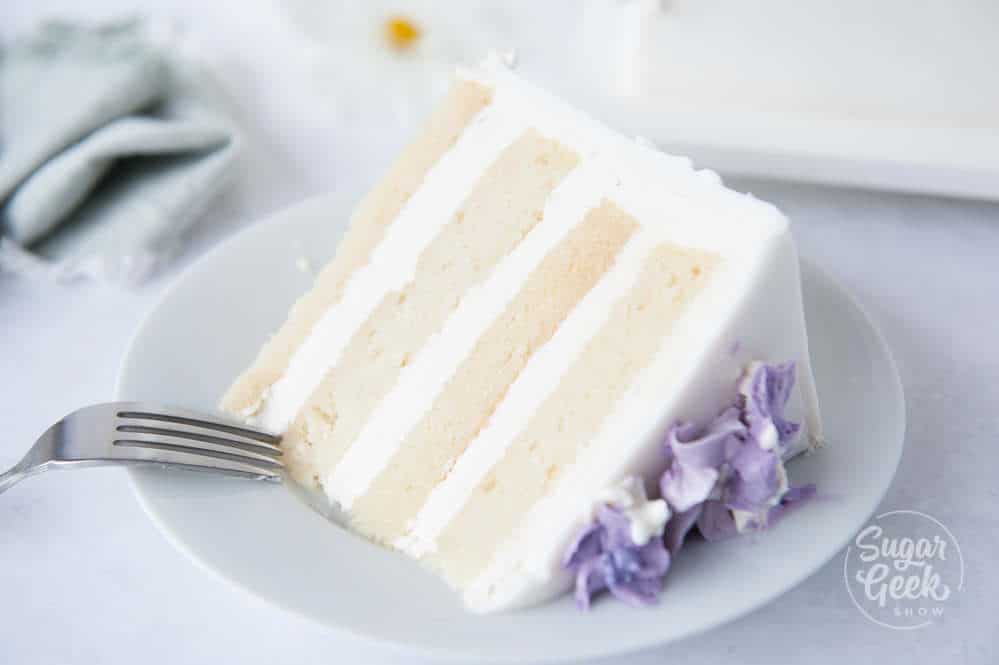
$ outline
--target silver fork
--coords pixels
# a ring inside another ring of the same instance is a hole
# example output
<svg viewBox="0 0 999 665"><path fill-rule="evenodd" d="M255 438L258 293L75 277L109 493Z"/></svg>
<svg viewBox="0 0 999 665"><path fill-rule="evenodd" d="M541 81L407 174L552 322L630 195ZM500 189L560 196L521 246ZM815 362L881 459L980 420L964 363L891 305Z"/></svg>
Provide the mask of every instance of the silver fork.
<svg viewBox="0 0 999 665"><path fill-rule="evenodd" d="M17 465L0 476L0 493L27 477L51 469L103 465L139 465L172 467L213 472L245 478L281 481L283 466L281 459L280 437L217 417L194 412L135 402L116 402L86 407L68 415L47 430Z"/></svg>

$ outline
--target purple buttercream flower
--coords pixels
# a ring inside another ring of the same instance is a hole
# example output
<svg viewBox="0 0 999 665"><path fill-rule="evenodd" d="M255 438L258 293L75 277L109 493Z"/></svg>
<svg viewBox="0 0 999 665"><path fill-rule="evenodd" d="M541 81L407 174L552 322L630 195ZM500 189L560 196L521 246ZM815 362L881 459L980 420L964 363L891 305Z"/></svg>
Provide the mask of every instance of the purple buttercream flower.
<svg viewBox="0 0 999 665"><path fill-rule="evenodd" d="M759 512L772 506L782 488L780 469L781 459L777 449L763 449L755 438L749 437L728 460L729 472L721 490L721 500L728 508L753 512Z"/></svg>
<svg viewBox="0 0 999 665"><path fill-rule="evenodd" d="M674 515L666 527L666 546L673 555L678 552L686 535L695 523L706 540L718 540L738 533L740 529L732 511L754 514L756 518L742 519L742 529L762 528L774 522L793 504L808 498L811 494L804 488L787 489L782 460L785 445L799 431L799 425L784 419L784 409L795 381L795 364L791 363L773 366L757 363L750 367L740 385L739 406L727 408L704 429L688 423L680 423L670 429L665 443L667 467L660 480L660 488Z"/></svg>
<svg viewBox="0 0 999 665"><path fill-rule="evenodd" d="M666 448L668 466L660 481L660 492L673 511L683 513L708 499L714 489L727 462L742 444L747 429L741 421L739 409L731 408L721 413L704 429L690 423L680 423L672 427L667 435Z"/></svg>
<svg viewBox="0 0 999 665"><path fill-rule="evenodd" d="M703 506L697 521L698 530L707 541L712 542L730 537L738 533L736 525L730 509L721 502L716 500L704 502Z"/></svg>
<svg viewBox="0 0 999 665"><path fill-rule="evenodd" d="M751 366L748 374L740 386L740 392L743 398L743 417L749 429L750 435L761 443L765 448L771 447L769 439L776 433L774 444L785 444L793 438L800 429L800 425L786 420L784 416L784 409L795 383L795 362L776 365L767 365L759 362Z"/></svg>
<svg viewBox="0 0 999 665"><path fill-rule="evenodd" d="M699 504L684 512L674 514L671 519L667 522L664 535L666 548L672 556L676 556L680 549L687 534L690 530L698 521L702 512L703 504Z"/></svg>
<svg viewBox="0 0 999 665"><path fill-rule="evenodd" d="M566 552L562 566L575 574L575 597L580 609L587 609L594 594L608 588L613 595L633 605L648 605L656 600L672 559L695 524L708 542L723 539L747 529L760 529L771 525L792 508L815 495L815 485L788 487L782 460L787 444L799 430L799 425L784 419L784 409L795 381L795 363L772 366L757 363L751 366L739 387L739 403L724 410L704 428L692 423L678 423L670 428L665 443L666 467L659 484L664 503L647 503L641 483L631 479L638 490L625 502L613 500L598 507L595 521L581 531ZM643 538L654 532L645 525L648 514L663 537ZM636 494L639 506L647 506L652 512L633 509Z"/></svg>
<svg viewBox="0 0 999 665"><path fill-rule="evenodd" d="M670 565L670 555L660 538L652 538L644 545L636 545L632 539L630 520L621 510L606 504L597 509L596 521L580 533L567 551L562 566L574 572L576 577L575 594L577 605L582 609L588 609L593 595L604 589L609 589L614 596L633 605L648 605L656 600L662 587L663 579Z"/></svg>

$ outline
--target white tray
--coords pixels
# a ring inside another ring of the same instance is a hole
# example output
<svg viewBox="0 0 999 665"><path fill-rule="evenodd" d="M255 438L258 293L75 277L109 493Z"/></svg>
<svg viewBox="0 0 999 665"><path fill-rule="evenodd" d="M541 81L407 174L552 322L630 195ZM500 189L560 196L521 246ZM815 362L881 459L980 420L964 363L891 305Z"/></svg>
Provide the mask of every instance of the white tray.
<svg viewBox="0 0 999 665"><path fill-rule="evenodd" d="M909 0L767 0L741 3L724 0L672 0L657 12L647 6L638 26L639 8L629 18L620 12L620 0L590 0L591 25L584 35L583 81L562 84L563 91L619 127L646 136L673 152L690 155L699 165L730 173L999 200L999 4L993 0L953 0L937 3L916 3Z"/></svg>

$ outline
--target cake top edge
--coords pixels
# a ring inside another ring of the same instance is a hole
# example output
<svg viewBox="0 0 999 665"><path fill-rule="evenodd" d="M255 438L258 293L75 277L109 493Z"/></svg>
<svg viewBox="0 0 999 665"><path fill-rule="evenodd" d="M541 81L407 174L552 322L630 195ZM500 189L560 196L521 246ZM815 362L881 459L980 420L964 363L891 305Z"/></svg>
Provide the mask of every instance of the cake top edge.
<svg viewBox="0 0 999 665"><path fill-rule="evenodd" d="M653 191L658 203L675 200L684 208L686 203L693 203L708 216L725 221L739 219L739 236L746 235L745 240L768 238L786 233L789 228L789 221L777 207L750 194L739 192L726 186L718 174L708 169L697 169L689 158L668 153L642 137L630 137L536 85L512 70L509 59L494 53L475 66L457 67L455 80L473 81L493 90L494 104L525 118L525 122L543 134L579 152L584 161L599 161L624 192L623 200L616 201L645 224L644 205L630 206L629 201L649 203L649 197L640 192Z"/></svg>

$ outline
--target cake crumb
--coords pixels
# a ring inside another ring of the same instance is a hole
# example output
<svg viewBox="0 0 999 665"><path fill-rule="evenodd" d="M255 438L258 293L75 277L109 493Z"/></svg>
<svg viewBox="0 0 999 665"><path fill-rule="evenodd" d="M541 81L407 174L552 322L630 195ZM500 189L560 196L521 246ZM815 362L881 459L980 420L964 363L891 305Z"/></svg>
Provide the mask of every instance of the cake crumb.
<svg viewBox="0 0 999 665"><path fill-rule="evenodd" d="M296 267L299 271L303 273L310 274L313 272L313 266L311 261L307 258L303 256L299 256L295 263Z"/></svg>

